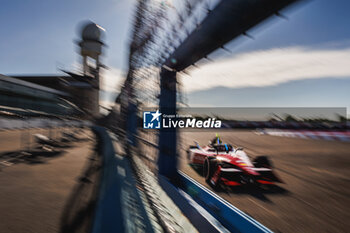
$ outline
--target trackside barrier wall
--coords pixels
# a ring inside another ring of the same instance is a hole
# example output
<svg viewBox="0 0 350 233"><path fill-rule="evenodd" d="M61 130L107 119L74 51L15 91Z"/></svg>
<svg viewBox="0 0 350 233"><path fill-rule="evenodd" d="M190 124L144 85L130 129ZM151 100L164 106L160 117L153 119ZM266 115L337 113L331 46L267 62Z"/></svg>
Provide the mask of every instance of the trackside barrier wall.
<svg viewBox="0 0 350 233"><path fill-rule="evenodd" d="M132 232L154 232L140 198L136 189L136 182L133 176L133 172L128 160L120 155L116 155L111 138L105 129L102 127L93 126L92 129L96 136L97 140L97 151L102 157L102 168L97 201L95 210L95 214L92 225L92 233Z"/></svg>
<svg viewBox="0 0 350 233"><path fill-rule="evenodd" d="M205 210L192 200L193 199L180 189L169 181L168 179L161 175L157 177L162 188L173 201L181 210L183 214L187 217L194 227L201 233L229 233L230 231L224 227L224 226Z"/></svg>
<svg viewBox="0 0 350 233"><path fill-rule="evenodd" d="M184 191L196 202L207 211L214 217L227 229L231 232L252 233L258 233L267 232L271 233L272 231L267 228L263 225L251 217L229 203L211 191L188 176L180 171L179 170L179 174Z"/></svg>
<svg viewBox="0 0 350 233"><path fill-rule="evenodd" d="M85 126L87 127L91 126L91 123L87 121L80 121L68 120L66 121L49 119L41 118L30 118L23 120L22 118L21 120L15 119L0 119L0 131L5 130L14 130L18 129L35 128L43 128L62 127L81 127Z"/></svg>
<svg viewBox="0 0 350 233"><path fill-rule="evenodd" d="M102 157L102 168L97 201L95 211L95 215L92 224L92 233L127 232L154 232L136 188L136 182L128 159L116 154L110 137L104 128L95 126L91 128L97 137L97 151ZM231 232L252 233L271 232L270 230L249 216L244 213L189 177L185 174L180 172L181 184L180 188L161 178L161 185L168 194L188 218L195 227L201 232Z"/></svg>

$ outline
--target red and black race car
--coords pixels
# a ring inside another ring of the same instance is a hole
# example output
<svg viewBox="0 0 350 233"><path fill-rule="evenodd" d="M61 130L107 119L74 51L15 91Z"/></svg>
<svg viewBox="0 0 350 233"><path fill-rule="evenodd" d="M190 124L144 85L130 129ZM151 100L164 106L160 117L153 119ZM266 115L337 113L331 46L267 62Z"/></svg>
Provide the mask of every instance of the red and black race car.
<svg viewBox="0 0 350 233"><path fill-rule="evenodd" d="M277 182L282 183L281 179L273 172L272 165L267 156L257 156L252 162L242 148L238 147L234 148L232 145L224 143L220 140L219 136L216 136L206 147L201 147L197 142L195 146L190 146L188 150L188 159L190 165L203 169L203 174L207 182L214 187L217 187L221 184L232 186L236 186L250 184L274 185Z"/></svg>

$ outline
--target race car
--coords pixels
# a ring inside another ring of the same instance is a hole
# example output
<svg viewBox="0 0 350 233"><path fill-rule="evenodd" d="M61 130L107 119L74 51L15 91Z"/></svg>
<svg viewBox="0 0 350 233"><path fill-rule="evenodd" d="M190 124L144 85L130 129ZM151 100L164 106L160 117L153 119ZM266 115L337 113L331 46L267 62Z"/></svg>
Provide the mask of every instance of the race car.
<svg viewBox="0 0 350 233"><path fill-rule="evenodd" d="M194 146L190 146L187 152L188 156L189 164L202 170L207 183L214 187L218 187L222 184L229 186L252 185L274 185L276 182L283 183L281 179L273 172L271 163L267 156L257 156L252 162L241 147L233 147L232 145L222 142L218 134L213 140L208 143L210 144L202 148L196 141Z"/></svg>

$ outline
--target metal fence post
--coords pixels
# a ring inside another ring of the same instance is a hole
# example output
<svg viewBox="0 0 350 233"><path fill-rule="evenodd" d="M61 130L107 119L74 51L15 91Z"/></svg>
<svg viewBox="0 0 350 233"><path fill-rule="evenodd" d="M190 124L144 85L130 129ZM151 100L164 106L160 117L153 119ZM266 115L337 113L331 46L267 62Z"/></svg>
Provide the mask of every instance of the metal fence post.
<svg viewBox="0 0 350 233"><path fill-rule="evenodd" d="M134 146L136 145L135 135L137 134L137 123L138 125L137 118L137 104L136 104L132 101L130 101L128 106L127 119L127 140L127 144Z"/></svg>
<svg viewBox="0 0 350 233"><path fill-rule="evenodd" d="M158 172L162 175L170 179L177 177L177 129L173 128L167 129L161 128L159 134L159 141ZM159 106L161 114L172 115L176 115L176 72L172 71L162 68L160 75L160 85L161 85Z"/></svg>

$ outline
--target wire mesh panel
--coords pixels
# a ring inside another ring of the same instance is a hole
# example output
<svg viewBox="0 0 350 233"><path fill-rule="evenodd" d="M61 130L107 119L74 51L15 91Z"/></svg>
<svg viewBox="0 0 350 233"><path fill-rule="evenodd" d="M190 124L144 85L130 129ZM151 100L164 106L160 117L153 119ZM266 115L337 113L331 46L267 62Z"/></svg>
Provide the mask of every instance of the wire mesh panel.
<svg viewBox="0 0 350 233"><path fill-rule="evenodd" d="M156 1L145 0L137 2L133 31L131 37L129 56L129 72L125 84L125 88L134 99L145 105L155 105L158 103L159 87L159 74L162 65L176 49L187 37L193 31L200 25L200 23L210 11L210 9L219 1L187 0L164 1L158 0ZM172 62L176 63L178 61L174 60Z"/></svg>
<svg viewBox="0 0 350 233"><path fill-rule="evenodd" d="M129 56L129 69L128 74L121 92L121 119L126 119L123 125L127 131L127 121L131 119L128 109L131 103L137 106L138 110L145 107L154 107L158 106L160 91L160 72L164 63L176 49L188 36L192 32L198 28L201 22L219 1L210 0L178 0L172 1L152 0L139 0L136 6L130 45ZM140 154L147 165L155 172L158 152L158 132L145 130L142 129L137 131L138 137L137 137ZM172 60L173 64L178 61ZM178 90L178 97L180 95Z"/></svg>
<svg viewBox="0 0 350 233"><path fill-rule="evenodd" d="M135 146L135 140L133 135L138 135L139 146L141 151L145 154L145 159L153 162L157 161L156 154L157 147L143 141L149 137L153 144L160 144L161 152L166 145L176 143L176 137L168 137L165 141L161 135L159 142L155 140L157 133L141 131L135 127L141 127L134 118L138 111L145 107L151 107L163 109L168 107L173 108L172 112L176 112L175 108L183 99L179 83L176 79L176 73L184 71L187 67L191 66L214 51L220 48L233 39L241 35L247 36L246 31L267 18L295 1L296 0L285 0L281 1L275 0L248 1L238 0L233 1L207 0L176 0L172 1L152 0L139 0L136 5L135 18L134 17L129 53L129 70L120 95L121 103L121 121L125 121L123 125L127 134L128 142ZM174 103L167 106L167 98L172 101L175 99ZM175 150L176 146L171 145L167 150ZM142 145L152 148L146 150L139 145ZM168 93L163 91L169 88ZM174 89L170 85L176 86ZM143 118L139 115L138 119Z"/></svg>
<svg viewBox="0 0 350 233"><path fill-rule="evenodd" d="M153 173L157 173L157 167L158 147L158 132L154 130L148 130L142 129L139 131L138 144L138 153L140 157L144 163Z"/></svg>

